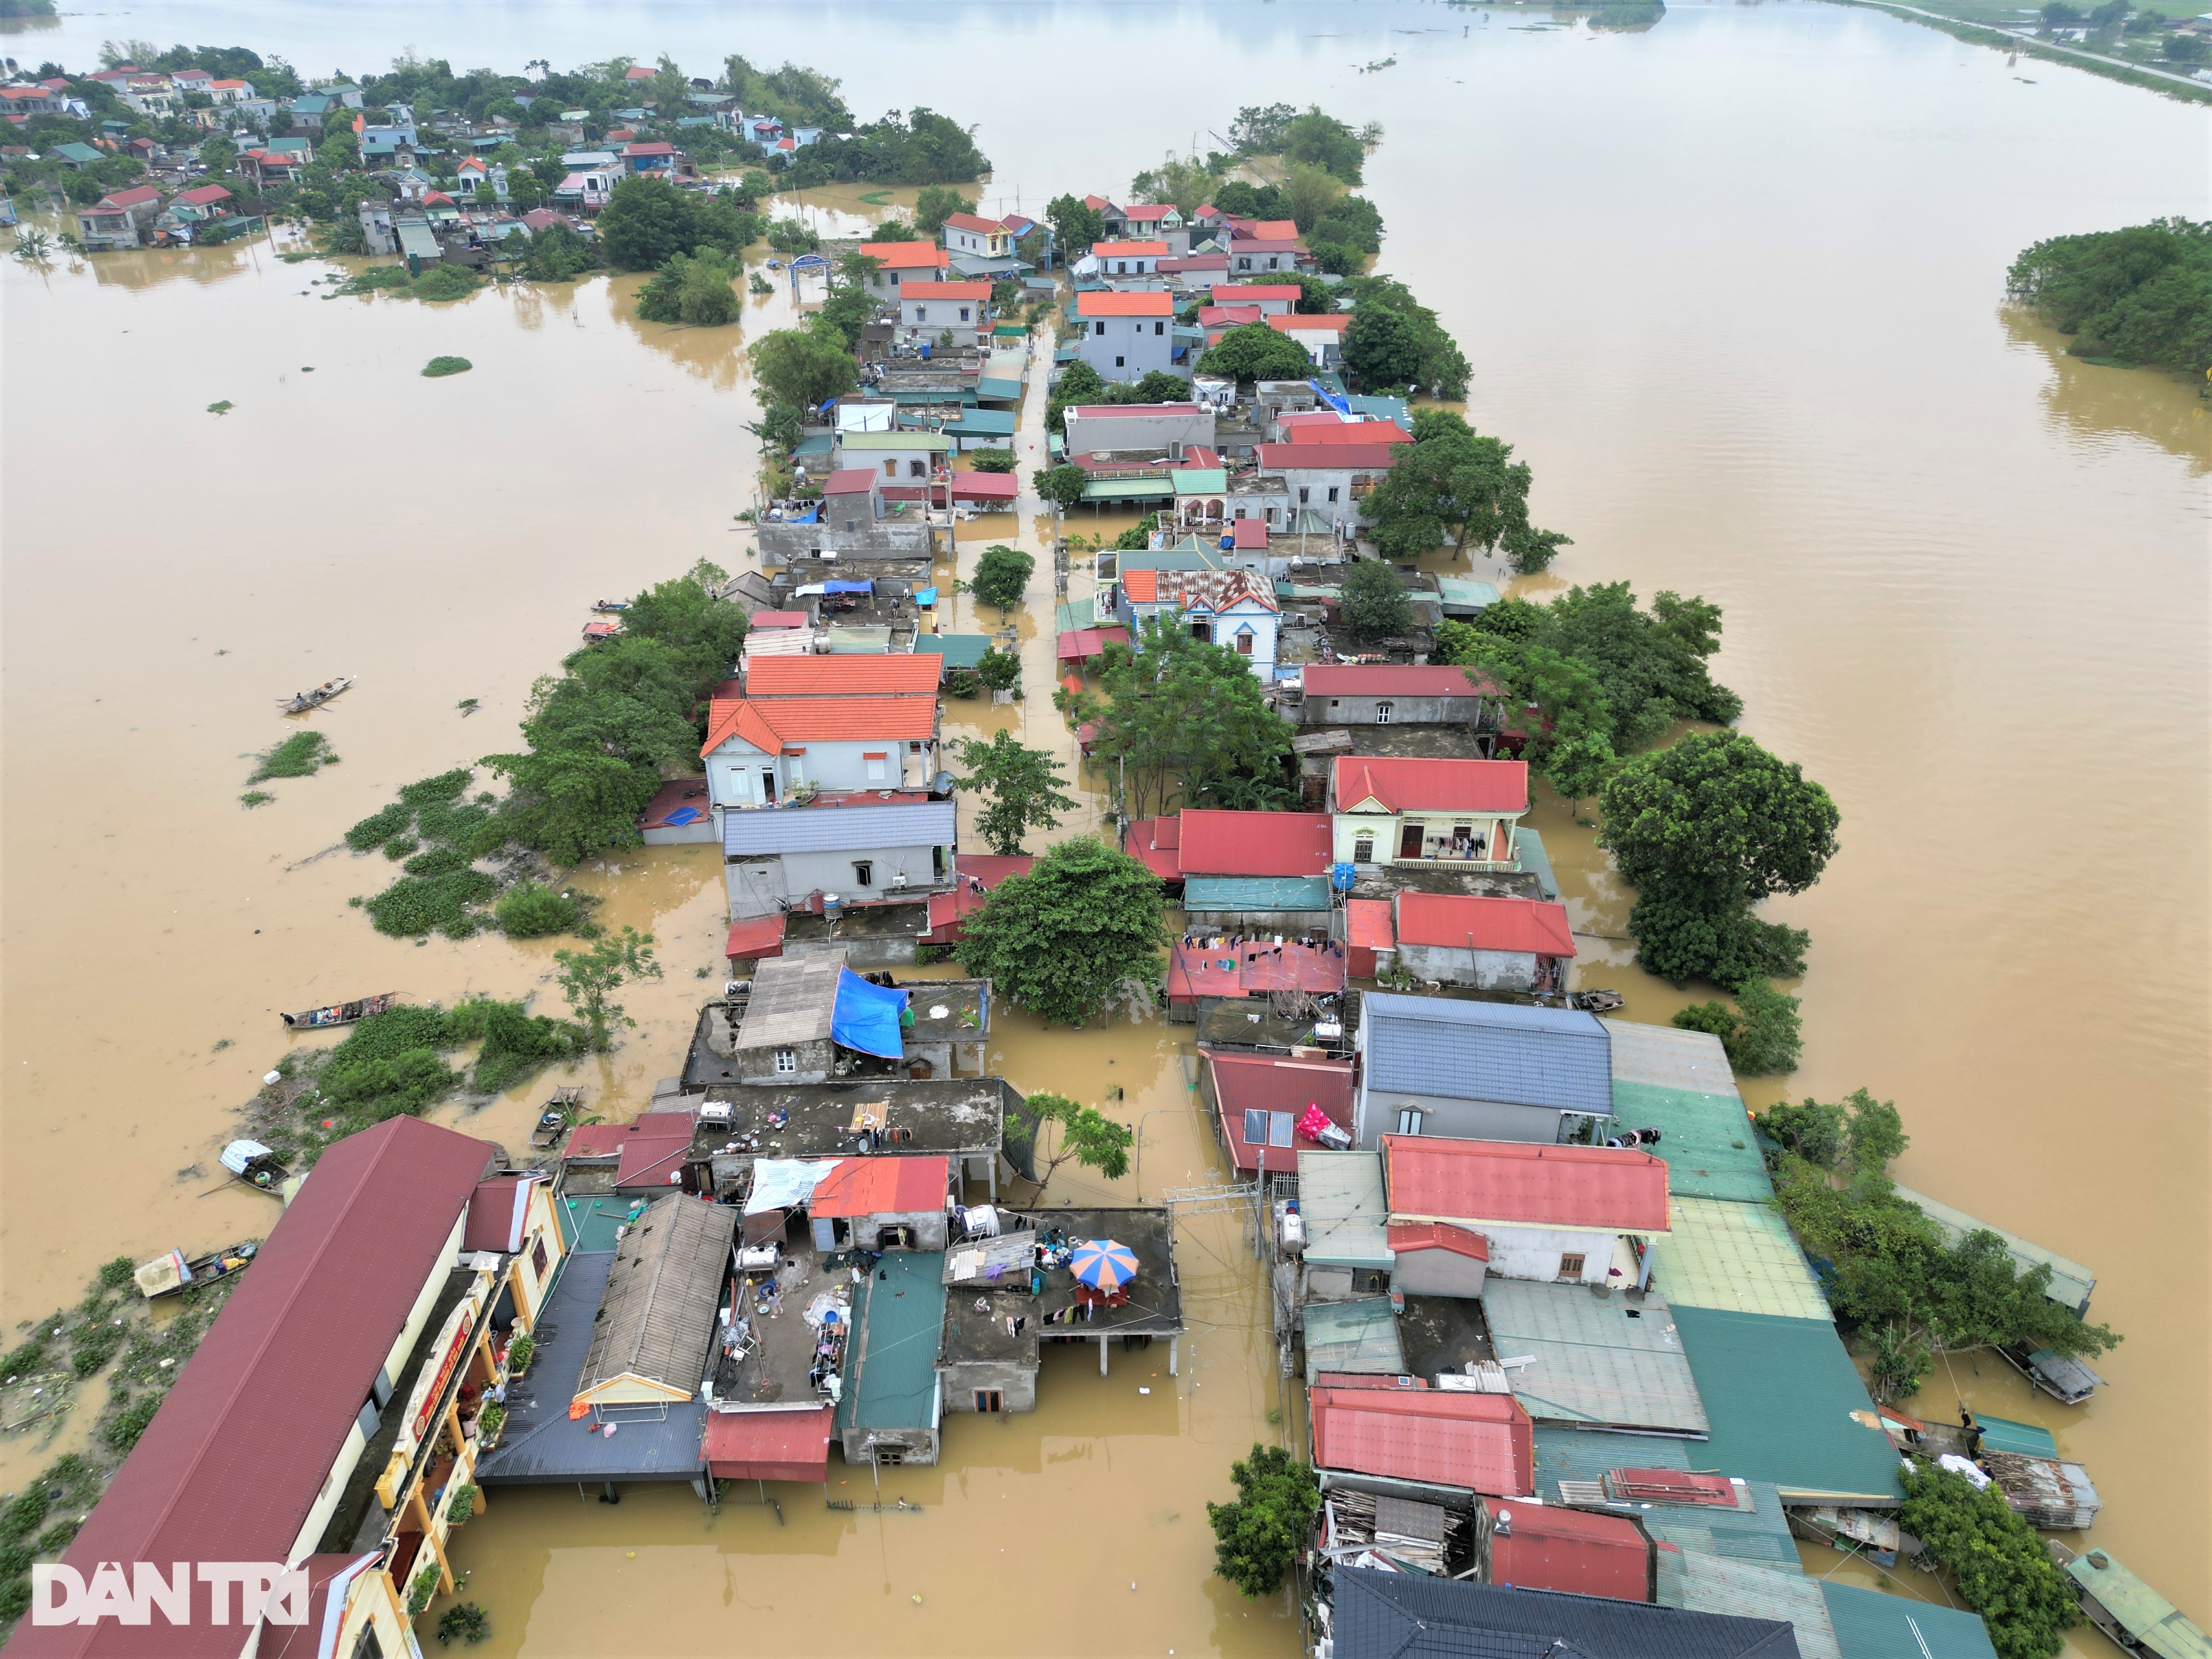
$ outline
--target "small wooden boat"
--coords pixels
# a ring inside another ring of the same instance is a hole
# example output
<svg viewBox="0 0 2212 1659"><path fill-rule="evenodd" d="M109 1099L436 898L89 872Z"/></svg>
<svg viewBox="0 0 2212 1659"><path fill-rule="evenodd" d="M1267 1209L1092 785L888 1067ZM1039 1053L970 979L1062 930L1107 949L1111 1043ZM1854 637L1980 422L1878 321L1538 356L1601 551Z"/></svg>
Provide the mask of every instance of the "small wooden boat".
<svg viewBox="0 0 2212 1659"><path fill-rule="evenodd" d="M290 1172L278 1162L270 1148L253 1140L241 1139L228 1144L219 1157L222 1165L237 1182L281 1200L285 1183L290 1179Z"/></svg>
<svg viewBox="0 0 2212 1659"><path fill-rule="evenodd" d="M586 646L607 641L620 635L622 629L619 623L610 621L588 623L582 630L582 638Z"/></svg>
<svg viewBox="0 0 2212 1659"><path fill-rule="evenodd" d="M590 608L595 612L607 614L619 613L627 611L631 602L624 600L601 599L595 601Z"/></svg>
<svg viewBox="0 0 2212 1659"><path fill-rule="evenodd" d="M174 1249L135 1268L134 1280L143 1297L150 1300L197 1290L218 1279L233 1276L250 1263L258 1252L258 1242L246 1242L196 1258L188 1258Z"/></svg>
<svg viewBox="0 0 2212 1659"><path fill-rule="evenodd" d="M2057 1540L2046 1540L2046 1549L2071 1583L2087 1620L2126 1652L2156 1656L2158 1659L2212 1659L2212 1637L2101 1547L2079 1555Z"/></svg>
<svg viewBox="0 0 2212 1659"><path fill-rule="evenodd" d="M571 1123L582 1093L581 1086L561 1086L547 1102L529 1138L529 1146L540 1148L550 1147L558 1142Z"/></svg>
<svg viewBox="0 0 2212 1659"><path fill-rule="evenodd" d="M287 1029L296 1030L348 1025L369 1016L386 1011L396 1004L398 993L386 993L344 1003L291 1013L283 1013L279 1016Z"/></svg>
<svg viewBox="0 0 2212 1659"><path fill-rule="evenodd" d="M356 676L343 675L325 682L311 690L295 693L291 698L278 700L283 711L288 714L306 713L320 707L349 689L356 681Z"/></svg>
<svg viewBox="0 0 2212 1659"><path fill-rule="evenodd" d="M2017 1369L2039 1390L2064 1404L2077 1405L2087 1401L2104 1379L2077 1358L2063 1356L2050 1349L2029 1350L2024 1344L1999 1349L2002 1357Z"/></svg>
<svg viewBox="0 0 2212 1659"><path fill-rule="evenodd" d="M1624 1006L1626 999L1620 992L1609 989L1598 989L1572 994L1569 1000L1573 1008L1595 1013L1615 1012Z"/></svg>

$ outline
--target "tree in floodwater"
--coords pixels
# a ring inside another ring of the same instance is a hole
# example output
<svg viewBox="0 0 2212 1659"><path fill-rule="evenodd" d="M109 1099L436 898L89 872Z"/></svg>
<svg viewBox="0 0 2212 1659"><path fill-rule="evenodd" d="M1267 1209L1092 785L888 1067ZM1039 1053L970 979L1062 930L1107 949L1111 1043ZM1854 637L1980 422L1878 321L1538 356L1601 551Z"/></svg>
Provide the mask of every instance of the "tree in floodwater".
<svg viewBox="0 0 2212 1659"><path fill-rule="evenodd" d="M1164 890L1143 863L1087 836L1059 843L1038 858L1030 872L1001 881L969 920L955 955L969 973L992 979L1001 994L1048 1022L1079 1025L1097 1017L1132 984L1149 988L1158 980L1166 937Z"/></svg>
<svg viewBox="0 0 2212 1659"><path fill-rule="evenodd" d="M1036 1194L1042 1196L1059 1168L1072 1160L1082 1167L1094 1169L1107 1180L1118 1180L1128 1172L1133 1131L1092 1108L1048 1091L1029 1094L1017 1114L1031 1139L1033 1161L1047 1124L1054 1127L1051 1154L1044 1158L1036 1182Z"/></svg>
<svg viewBox="0 0 2212 1659"><path fill-rule="evenodd" d="M1312 1519L1322 1502L1312 1468L1279 1448L1255 1443L1249 1457L1232 1465L1231 1475L1239 1496L1229 1504L1207 1504L1207 1516L1216 1537L1216 1573L1237 1586L1247 1598L1255 1599L1274 1593L1310 1535Z"/></svg>
<svg viewBox="0 0 2212 1659"><path fill-rule="evenodd" d="M590 1034L592 1048L605 1048L615 1024L634 1029L637 1022L626 1017L623 1006L611 1000L613 992L630 981L662 978L662 969L653 956L654 937L625 925L619 935L604 936L581 950L556 951L556 981L568 1001Z"/></svg>
<svg viewBox="0 0 2212 1659"><path fill-rule="evenodd" d="M1061 768L1046 751L1024 746L1003 729L988 743L973 738L959 740L957 759L966 773L956 787L987 795L989 802L977 816L975 827L995 856L1020 855L1025 832L1031 828L1048 830L1058 826L1060 812L1073 811L1079 803L1060 791Z"/></svg>

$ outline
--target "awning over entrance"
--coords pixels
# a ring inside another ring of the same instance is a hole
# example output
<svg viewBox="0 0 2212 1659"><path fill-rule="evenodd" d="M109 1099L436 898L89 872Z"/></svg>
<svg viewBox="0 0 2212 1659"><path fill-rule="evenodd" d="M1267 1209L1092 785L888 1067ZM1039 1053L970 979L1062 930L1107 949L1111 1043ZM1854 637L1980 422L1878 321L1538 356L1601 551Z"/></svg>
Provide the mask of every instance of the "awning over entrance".
<svg viewBox="0 0 2212 1659"><path fill-rule="evenodd" d="M793 1410L709 1411L702 1449L711 1474L720 1479L819 1482L825 1480L834 1409L826 1403L817 1407Z"/></svg>

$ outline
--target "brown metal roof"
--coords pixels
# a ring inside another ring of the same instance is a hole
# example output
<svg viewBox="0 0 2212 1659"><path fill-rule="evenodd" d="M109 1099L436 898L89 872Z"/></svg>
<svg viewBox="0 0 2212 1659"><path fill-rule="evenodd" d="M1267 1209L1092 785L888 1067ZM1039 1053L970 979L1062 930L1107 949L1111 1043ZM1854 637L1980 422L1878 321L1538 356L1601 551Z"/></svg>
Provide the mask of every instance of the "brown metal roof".
<svg viewBox="0 0 2212 1659"><path fill-rule="evenodd" d="M738 1211L687 1194L672 1194L653 1202L620 1241L578 1381L577 1398L626 1373L690 1393L696 1393L703 1371L738 1218Z"/></svg>

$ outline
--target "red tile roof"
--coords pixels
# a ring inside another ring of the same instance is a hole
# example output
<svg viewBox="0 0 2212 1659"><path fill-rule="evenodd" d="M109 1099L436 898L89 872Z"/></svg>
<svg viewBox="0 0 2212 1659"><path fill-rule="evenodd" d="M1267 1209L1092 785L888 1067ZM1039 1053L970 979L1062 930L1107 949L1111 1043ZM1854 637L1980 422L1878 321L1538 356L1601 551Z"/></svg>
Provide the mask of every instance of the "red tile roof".
<svg viewBox="0 0 2212 1659"><path fill-rule="evenodd" d="M932 654L902 653L881 656L805 656L765 658L748 663L745 677L746 692L752 698L852 696L856 694L926 695L933 699L941 670L941 659Z"/></svg>
<svg viewBox="0 0 2212 1659"><path fill-rule="evenodd" d="M914 281L902 283L898 293L901 301L983 301L988 299L994 285L988 282L938 282Z"/></svg>
<svg viewBox="0 0 2212 1659"><path fill-rule="evenodd" d="M781 915L735 921L727 933L724 955L732 960L781 957L785 933L785 918Z"/></svg>
<svg viewBox="0 0 2212 1659"><path fill-rule="evenodd" d="M864 467L838 469L830 473L823 481L821 490L825 496L852 494L869 494L872 492L878 475L872 469Z"/></svg>
<svg viewBox="0 0 2212 1659"><path fill-rule="evenodd" d="M1127 827L1124 850L1141 861L1164 882L1181 879L1179 859L1181 829L1180 817L1133 820Z"/></svg>
<svg viewBox="0 0 2212 1659"><path fill-rule="evenodd" d="M816 1185L808 1207L811 1217L848 1219L875 1215L942 1212L949 1189L949 1159L944 1155L911 1157L894 1156L848 1158L838 1160L836 1169Z"/></svg>
<svg viewBox="0 0 2212 1659"><path fill-rule="evenodd" d="M627 157L650 157L662 155L672 155L675 152L675 145L662 140L627 143L623 153Z"/></svg>
<svg viewBox="0 0 2212 1659"><path fill-rule="evenodd" d="M1084 205L1094 210L1102 210L1114 206L1108 199L1094 194L1088 194L1083 199Z"/></svg>
<svg viewBox="0 0 2212 1659"><path fill-rule="evenodd" d="M1577 954L1567 910L1563 904L1526 898L1430 893L1401 889L1395 896L1395 927L1398 943L1462 950L1489 951L1570 958Z"/></svg>
<svg viewBox="0 0 2212 1659"><path fill-rule="evenodd" d="M1482 1235L1443 1222L1389 1224L1387 1229L1387 1243L1394 1254L1428 1249L1439 1249L1486 1263L1489 1259L1489 1243Z"/></svg>
<svg viewBox="0 0 2212 1659"><path fill-rule="evenodd" d="M1520 1497L1533 1492L1534 1465L1532 1422L1513 1395L1425 1390L1316 1389L1309 1395L1315 1464L1332 1469L1468 1488L1488 1496Z"/></svg>
<svg viewBox="0 0 2212 1659"><path fill-rule="evenodd" d="M1265 319L1268 326L1282 332L1323 332L1340 334L1348 330L1352 319L1345 314L1289 313L1271 315Z"/></svg>
<svg viewBox="0 0 2212 1659"><path fill-rule="evenodd" d="M1103 258L1126 257L1130 258L1160 258L1169 256L1170 247L1164 241L1147 240L1131 240L1095 242L1091 250L1092 255Z"/></svg>
<svg viewBox="0 0 2212 1659"><path fill-rule="evenodd" d="M808 623L808 616L804 611L763 610L755 611L749 619L748 626L750 630L775 630L804 627ZM741 682L731 681L723 684L742 690Z"/></svg>
<svg viewBox="0 0 2212 1659"><path fill-rule="evenodd" d="M1181 814L1180 868L1183 874L1266 877L1311 877L1325 873L1330 861L1332 823L1328 814L1186 808Z"/></svg>
<svg viewBox="0 0 2212 1659"><path fill-rule="evenodd" d="M960 212L949 216L945 222L947 228L956 228L979 234L993 234L1003 233L1006 228L1002 222L987 220L972 214Z"/></svg>
<svg viewBox="0 0 2212 1659"><path fill-rule="evenodd" d="M1200 307L1198 313L1198 325L1210 331L1257 324L1264 320L1265 313L1257 304L1207 304Z"/></svg>
<svg viewBox="0 0 2212 1659"><path fill-rule="evenodd" d="M1501 1587L1555 1591L1637 1601L1650 1600L1650 1557L1644 1533L1627 1517L1528 1503L1491 1503L1487 1505L1492 1519L1489 1582Z"/></svg>
<svg viewBox="0 0 2212 1659"><path fill-rule="evenodd" d="M630 1133L620 1142L618 1162L613 1182L615 1188L668 1188L678 1184L692 1139L693 1121L690 1112L644 1112L626 1126Z"/></svg>
<svg viewBox="0 0 2212 1659"><path fill-rule="evenodd" d="M1108 644L1130 644L1131 639L1128 629L1117 624L1107 627L1065 630L1059 633L1056 641L1056 660L1062 662L1086 662L1101 655Z"/></svg>
<svg viewBox="0 0 2212 1659"><path fill-rule="evenodd" d="M719 1479L825 1482L829 1450L836 1407L825 1404L812 1409L713 1411L709 1413L701 1454Z"/></svg>
<svg viewBox="0 0 2212 1659"><path fill-rule="evenodd" d="M1135 204L1127 207L1121 211L1125 220L1136 222L1148 222L1164 220L1173 209L1172 204Z"/></svg>
<svg viewBox="0 0 2212 1659"><path fill-rule="evenodd" d="M1389 811L1466 811L1517 815L1528 810L1527 763L1516 761L1340 757L1334 763L1334 794L1336 811L1352 811L1371 798Z"/></svg>
<svg viewBox="0 0 2212 1659"><path fill-rule="evenodd" d="M908 241L863 243L859 247L859 253L878 261L885 270L901 270L921 268L946 269L949 264L949 253L931 243L912 240Z"/></svg>
<svg viewBox="0 0 2212 1659"><path fill-rule="evenodd" d="M1441 665L1348 664L1305 665L1301 674L1307 696L1502 696L1502 691L1477 669Z"/></svg>
<svg viewBox="0 0 2212 1659"><path fill-rule="evenodd" d="M1318 470L1351 471L1388 470L1396 460L1399 446L1387 441L1377 443L1297 443L1261 444L1255 447L1262 471Z"/></svg>
<svg viewBox="0 0 2212 1659"><path fill-rule="evenodd" d="M778 754L798 744L845 740L923 741L936 733L935 700L915 696L865 696L712 700L708 735L701 750L702 758L734 736L767 754ZM942 660L931 653L923 659L937 664Z"/></svg>
<svg viewBox="0 0 2212 1659"><path fill-rule="evenodd" d="M1256 517L1247 516L1233 521L1232 531L1234 550L1265 551L1269 545L1268 527L1265 520Z"/></svg>
<svg viewBox="0 0 2212 1659"><path fill-rule="evenodd" d="M210 184L181 192L177 200L193 206L204 206L232 198L232 193L223 185Z"/></svg>
<svg viewBox="0 0 2212 1659"><path fill-rule="evenodd" d="M1077 313L1079 318L1169 317L1174 311L1173 297L1162 291L1123 292L1087 290L1077 295Z"/></svg>
<svg viewBox="0 0 2212 1659"><path fill-rule="evenodd" d="M284 1560L293 1547L385 1362L428 1279L447 1271L449 1237L496 1150L487 1142L404 1115L343 1139L329 1148L275 1224L258 1255L63 1559L89 1581L100 1561ZM213 1623L210 1585L194 1583L190 1625L19 1626L9 1655L147 1656L149 1659L234 1658L245 1639L240 1626Z"/></svg>
<svg viewBox="0 0 2212 1659"><path fill-rule="evenodd" d="M1298 1152L1317 1149L1320 1144L1297 1132L1295 1123L1310 1106L1318 1106L1333 1123L1348 1130L1352 1123L1352 1069L1350 1060L1300 1059L1204 1050L1205 1062L1211 1070L1224 1137L1239 1170L1296 1173ZM1294 1120L1291 1146L1252 1145L1244 1139L1243 1115L1247 1109L1290 1113Z"/></svg>
<svg viewBox="0 0 2212 1659"><path fill-rule="evenodd" d="M102 198L96 205L102 208L125 209L155 202L160 199L160 191L153 186L138 186L112 192Z"/></svg>
<svg viewBox="0 0 2212 1659"><path fill-rule="evenodd" d="M954 474L949 485L950 495L955 500L1012 502L1018 494L1018 480L1014 475L969 471Z"/></svg>
<svg viewBox="0 0 2212 1659"><path fill-rule="evenodd" d="M1609 1232L1665 1233L1669 1231L1666 1164L1653 1154L1629 1148L1481 1141L1388 1134L1382 1137L1387 1194L1392 1217L1527 1226L1579 1228Z"/></svg>
<svg viewBox="0 0 2212 1659"><path fill-rule="evenodd" d="M1295 240L1298 234L1294 220L1255 221L1250 227L1250 234L1253 240L1288 241Z"/></svg>
<svg viewBox="0 0 2212 1659"><path fill-rule="evenodd" d="M1212 286L1211 297L1216 305L1247 304L1280 301L1294 304L1303 297L1303 289L1295 285L1223 283Z"/></svg>
<svg viewBox="0 0 2212 1659"><path fill-rule="evenodd" d="M1331 423L1303 423L1293 427L1285 420L1286 441L1295 445L1329 444L1348 441L1359 442L1405 443L1413 441L1412 434L1395 422L1376 421L1337 422Z"/></svg>

